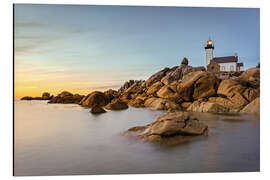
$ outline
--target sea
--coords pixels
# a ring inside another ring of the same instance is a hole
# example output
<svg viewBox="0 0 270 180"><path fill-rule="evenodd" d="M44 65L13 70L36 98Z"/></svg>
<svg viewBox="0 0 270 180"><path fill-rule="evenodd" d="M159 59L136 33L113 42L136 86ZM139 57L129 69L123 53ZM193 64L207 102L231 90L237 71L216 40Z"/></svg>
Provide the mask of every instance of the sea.
<svg viewBox="0 0 270 180"><path fill-rule="evenodd" d="M130 128L136 126L142 126L152 122L158 117L166 113L165 111L160 111L143 108L137 108L129 107L128 109L119 111L111 111L98 115L91 114L88 109L75 104L48 104L47 101L30 101L14 100L14 176L40 176L63 175L88 175L111 174L145 174L168 173L191 173L214 172L249 172L260 171L260 119L258 115L232 114L222 115L203 113L194 113L200 120L209 126L209 133L207 137L198 138L193 141L187 142L173 146L154 144L124 135L123 133Z"/></svg>

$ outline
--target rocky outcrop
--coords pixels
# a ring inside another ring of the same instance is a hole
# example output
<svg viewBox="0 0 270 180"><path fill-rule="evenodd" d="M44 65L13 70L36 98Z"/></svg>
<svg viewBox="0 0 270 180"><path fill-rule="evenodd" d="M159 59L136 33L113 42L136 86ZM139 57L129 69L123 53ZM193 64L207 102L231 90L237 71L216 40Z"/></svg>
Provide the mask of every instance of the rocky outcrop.
<svg viewBox="0 0 270 180"><path fill-rule="evenodd" d="M117 91L110 89L106 91L104 91L104 95L108 98L109 102L113 99L116 98L120 97L119 96L119 95L118 91Z"/></svg>
<svg viewBox="0 0 270 180"><path fill-rule="evenodd" d="M191 101L196 100L202 98L206 98L217 95L216 94L217 88L219 83L218 79L213 75L209 73L200 71L196 71L198 72L192 72L184 76L182 81L181 82L177 87L177 91L181 98L185 101Z"/></svg>
<svg viewBox="0 0 270 180"><path fill-rule="evenodd" d="M137 108L145 107L144 102L145 101L139 98L135 98L137 99L133 99L128 102L129 105Z"/></svg>
<svg viewBox="0 0 270 180"><path fill-rule="evenodd" d="M185 102L181 103L180 107L181 105L181 109L185 110L189 109L187 108L193 103L191 102Z"/></svg>
<svg viewBox="0 0 270 180"><path fill-rule="evenodd" d="M162 70L158 72L153 75L147 80L146 80L145 84L147 88L149 87L156 82L161 81L161 80L166 74L166 73L171 69L167 67Z"/></svg>
<svg viewBox="0 0 270 180"><path fill-rule="evenodd" d="M126 93L134 94L137 93L139 94L143 92L143 88L142 83L143 85L144 81L135 81L129 88L124 91Z"/></svg>
<svg viewBox="0 0 270 180"><path fill-rule="evenodd" d="M181 65L188 65L188 63L189 63L187 58L185 57L184 57L181 63Z"/></svg>
<svg viewBox="0 0 270 180"><path fill-rule="evenodd" d="M25 96L26 97L22 97L21 100L43 100L42 97L37 97Z"/></svg>
<svg viewBox="0 0 270 180"><path fill-rule="evenodd" d="M178 111L178 112L167 113L164 115L158 118L152 123L145 126L134 127L129 129L126 133L127 134L141 139L155 143L170 144L175 144L183 142L186 138L190 138L196 136L204 135L208 135L208 126L204 124L194 117L187 112Z"/></svg>
<svg viewBox="0 0 270 180"><path fill-rule="evenodd" d="M91 108L90 112L93 114L99 114L107 112L101 107L96 105L95 105Z"/></svg>
<svg viewBox="0 0 270 180"><path fill-rule="evenodd" d="M247 81L260 81L260 68L251 68L247 70L240 75L240 79L241 78Z"/></svg>
<svg viewBox="0 0 270 180"><path fill-rule="evenodd" d="M223 106L219 104L212 102L202 101L198 100L200 101L196 101L191 104L187 109L189 111L197 112L214 113L224 113L229 112L229 108Z"/></svg>
<svg viewBox="0 0 270 180"><path fill-rule="evenodd" d="M70 104L78 104L84 96L82 96L78 94L73 95L73 94L67 91L64 91L62 92L58 95L54 97L52 97L52 99L47 103L55 103Z"/></svg>
<svg viewBox="0 0 270 180"><path fill-rule="evenodd" d="M103 107L104 106L108 104L109 102L109 100L107 96L103 93L99 91L95 91L89 94L84 98L81 100L79 104L85 107L89 107L90 108L96 105L97 106Z"/></svg>
<svg viewBox="0 0 270 180"><path fill-rule="evenodd" d="M161 82L159 81L155 83L151 86L149 88L146 93L148 95L155 95L157 91L159 91L162 87L164 84Z"/></svg>
<svg viewBox="0 0 270 180"><path fill-rule="evenodd" d="M176 110L180 110L181 108L179 104L177 104L174 102L170 100L161 98L152 97L148 99L147 99L144 104L145 107L148 107L152 109L159 110L170 110L168 109Z"/></svg>
<svg viewBox="0 0 270 180"><path fill-rule="evenodd" d="M226 97L228 99L233 103L233 107L238 111L241 109L250 102L254 100L257 97L259 97L259 89L256 89L249 86L249 84L243 81L238 80L234 79L225 79L227 80L222 80L222 81L219 86L217 91L218 95L222 97Z"/></svg>
<svg viewBox="0 0 270 180"><path fill-rule="evenodd" d="M43 93L41 98L44 100L48 100L52 99L52 95L51 97L50 94L51 93L45 92Z"/></svg>
<svg viewBox="0 0 270 180"><path fill-rule="evenodd" d="M119 99L113 99L110 103L105 106L106 109L111 110L120 110L127 109L128 107L127 103L123 101L122 101Z"/></svg>
<svg viewBox="0 0 270 180"><path fill-rule="evenodd" d="M52 99L53 96L49 96L51 95L47 92L44 92L41 97L36 97L26 96L21 98L21 100L48 100Z"/></svg>
<svg viewBox="0 0 270 180"><path fill-rule="evenodd" d="M240 112L243 113L247 113L260 114L260 99L259 97L257 98L243 108Z"/></svg>
<svg viewBox="0 0 270 180"><path fill-rule="evenodd" d="M157 93L157 96L161 98L167 99L177 102L181 100L180 97L180 96L177 92L177 84L172 84L174 85L166 85L161 88Z"/></svg>
<svg viewBox="0 0 270 180"><path fill-rule="evenodd" d="M179 110L185 110L198 112L221 113L230 112L251 111L251 106L257 107L256 101L252 103L256 98L260 97L260 68L251 68L244 72L219 72L215 63L211 63L217 69L212 71L209 65L209 71L206 72L204 67L193 67L188 65L189 63L187 58L183 58L181 65L170 68L165 68L154 74L147 80L131 80L124 83L117 91L110 89L104 92L94 91L86 96L82 96L77 94L74 95L68 91L64 91L52 98L49 93L43 93L42 97L23 97L22 100L32 100L36 99L40 100L47 99L51 99L48 103L75 103L87 107L96 109L101 111L100 108L105 107L113 110L124 109L128 108L128 105L135 107L146 107L158 110L167 110L171 112ZM247 110L243 110L245 106Z"/></svg>
<svg viewBox="0 0 270 180"><path fill-rule="evenodd" d="M161 80L161 82L167 85L171 83L176 81L180 81L183 77L184 76L189 73L192 72L201 71L205 71L205 68L203 67L195 67L189 66L185 64L181 64L181 65L177 67L173 70L172 71L168 71L168 72L165 77L164 76Z"/></svg>
<svg viewBox="0 0 270 180"><path fill-rule="evenodd" d="M226 98L220 97L210 97L209 99L208 97L208 102L212 102L218 104L227 108L228 108L230 112L236 112L238 111L234 108L237 108L237 104L236 107L233 102Z"/></svg>
<svg viewBox="0 0 270 180"><path fill-rule="evenodd" d="M73 94L67 91L62 91L64 92L61 92L58 96L61 98L69 96L72 96Z"/></svg>
<svg viewBox="0 0 270 180"><path fill-rule="evenodd" d="M134 85L132 84L136 81L132 80L130 80L126 82L125 81L124 85L119 88L119 91L118 89L119 94L121 94L126 90L132 85Z"/></svg>

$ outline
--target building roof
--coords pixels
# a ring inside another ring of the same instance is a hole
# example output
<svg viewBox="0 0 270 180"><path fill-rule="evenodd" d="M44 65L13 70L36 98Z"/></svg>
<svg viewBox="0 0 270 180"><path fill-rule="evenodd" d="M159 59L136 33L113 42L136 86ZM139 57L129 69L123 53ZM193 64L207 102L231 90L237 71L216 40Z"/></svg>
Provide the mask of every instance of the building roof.
<svg viewBox="0 0 270 180"><path fill-rule="evenodd" d="M218 63L225 63L234 62L238 62L238 56L226 56L224 57L217 57L213 58L214 61Z"/></svg>
<svg viewBox="0 0 270 180"><path fill-rule="evenodd" d="M237 63L237 66L244 66L243 63Z"/></svg>

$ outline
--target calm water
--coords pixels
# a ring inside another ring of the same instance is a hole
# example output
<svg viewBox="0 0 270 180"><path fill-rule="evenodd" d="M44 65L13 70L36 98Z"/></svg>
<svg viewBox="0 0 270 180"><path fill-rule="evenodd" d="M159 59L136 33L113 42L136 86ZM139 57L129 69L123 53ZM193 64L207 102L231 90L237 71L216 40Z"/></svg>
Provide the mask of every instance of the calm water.
<svg viewBox="0 0 270 180"><path fill-rule="evenodd" d="M15 171L15 175L60 175L93 174L146 173L172 173L195 172L228 172L235 171L259 171L259 161L260 157L259 150L259 117L242 115L240 116L227 116L204 114L197 114L210 128L209 136L187 143L169 147L156 145L144 142L121 135L127 129L134 126L144 125L153 121L164 112L145 109L130 108L123 111L112 111L99 115L92 115L89 110L73 104L66 105L60 104L47 104L46 101L15 101L15 150L14 155Z"/></svg>

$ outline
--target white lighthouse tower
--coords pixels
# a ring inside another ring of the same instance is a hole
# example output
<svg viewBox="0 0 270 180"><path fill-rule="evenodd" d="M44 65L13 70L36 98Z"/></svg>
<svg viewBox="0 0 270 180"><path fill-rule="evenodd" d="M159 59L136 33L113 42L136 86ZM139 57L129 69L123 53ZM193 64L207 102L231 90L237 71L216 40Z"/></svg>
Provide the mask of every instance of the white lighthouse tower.
<svg viewBox="0 0 270 180"><path fill-rule="evenodd" d="M209 39L207 42L206 47L205 45L206 57L206 68L207 66L210 62L210 60L214 59L213 58L213 54L214 46L212 40Z"/></svg>

